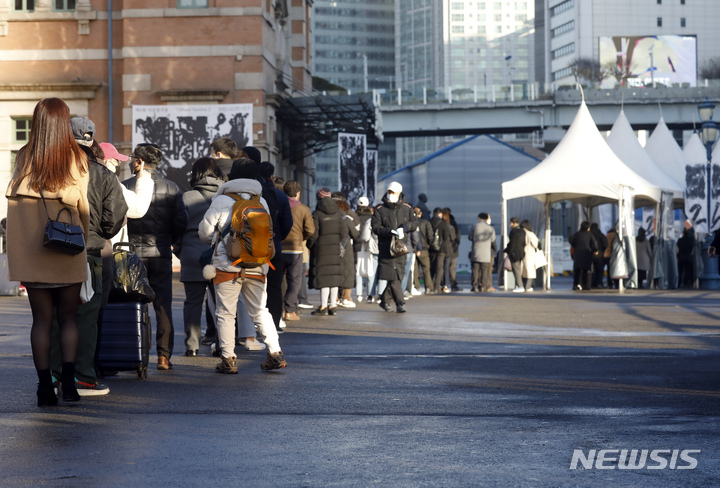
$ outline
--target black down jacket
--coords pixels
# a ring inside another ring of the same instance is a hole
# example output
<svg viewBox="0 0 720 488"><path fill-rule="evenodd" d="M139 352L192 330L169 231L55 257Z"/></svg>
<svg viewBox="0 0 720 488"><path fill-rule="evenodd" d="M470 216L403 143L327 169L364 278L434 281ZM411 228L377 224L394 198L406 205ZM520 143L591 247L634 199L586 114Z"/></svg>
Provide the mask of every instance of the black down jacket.
<svg viewBox="0 0 720 488"><path fill-rule="evenodd" d="M128 209L120 183L114 173L96 161L90 159L89 164L88 202L90 209L89 234L86 246L88 254L98 256L108 240L115 236L123 226Z"/></svg>
<svg viewBox="0 0 720 488"><path fill-rule="evenodd" d="M307 241L307 246L310 250L309 287L316 289L338 287L342 286L343 280L343 260L340 255L340 246L348 236L348 227L335 201L330 198L323 198L318 201L316 209L312 214L316 232ZM348 246L347 252L352 252L352 247Z"/></svg>
<svg viewBox="0 0 720 488"><path fill-rule="evenodd" d="M173 243L182 237L188 222L188 211L183 201L182 194L176 184L161 177L154 168L145 170L150 172L155 185L153 195L150 206L146 214L141 219L128 219L127 227L131 242L140 258L172 258L171 247ZM136 181L134 177L122 182L129 189L134 191Z"/></svg>
<svg viewBox="0 0 720 488"><path fill-rule="evenodd" d="M411 207L402 200L396 203L388 202L385 194L383 198L383 204L377 207L371 222L372 231L378 236L379 260L377 279L391 281L403 279L407 255L392 257L390 253L390 248L392 237L392 231L402 227L404 232L402 241L406 244L410 233L417 229L418 224L417 219Z"/></svg>

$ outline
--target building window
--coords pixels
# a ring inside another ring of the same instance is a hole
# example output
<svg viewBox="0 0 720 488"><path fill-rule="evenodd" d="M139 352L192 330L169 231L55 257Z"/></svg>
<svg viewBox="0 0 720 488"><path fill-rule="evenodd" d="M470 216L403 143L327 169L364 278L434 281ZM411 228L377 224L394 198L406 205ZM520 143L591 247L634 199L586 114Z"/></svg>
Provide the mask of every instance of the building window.
<svg viewBox="0 0 720 488"><path fill-rule="evenodd" d="M552 8L551 12L551 16L555 16L565 11L574 7L574 0L566 0L566 1L559 4Z"/></svg>
<svg viewBox="0 0 720 488"><path fill-rule="evenodd" d="M485 2L478 2L477 7L480 10L484 10L486 9L486 5Z"/></svg>
<svg viewBox="0 0 720 488"><path fill-rule="evenodd" d="M527 2L516 2L515 5L516 10L527 10Z"/></svg>
<svg viewBox="0 0 720 488"><path fill-rule="evenodd" d="M660 5L662 4L662 0L657 0L657 4Z"/></svg>
<svg viewBox="0 0 720 488"><path fill-rule="evenodd" d="M503 33L502 32L502 27L499 25L498 24L495 28L495 32L499 34Z"/></svg>
<svg viewBox="0 0 720 488"><path fill-rule="evenodd" d="M464 3L462 2L453 2L452 5L452 9L455 10L463 10L464 8Z"/></svg>
<svg viewBox="0 0 720 488"><path fill-rule="evenodd" d="M502 20L502 15L500 14L495 14L494 16L494 20L497 22L501 22Z"/></svg>
<svg viewBox="0 0 720 488"><path fill-rule="evenodd" d="M14 10L17 11L34 11L34 0L15 0L14 5Z"/></svg>
<svg viewBox="0 0 720 488"><path fill-rule="evenodd" d="M556 59L563 56L574 52L575 50L575 42L568 44L557 49L552 51L552 59Z"/></svg>
<svg viewBox="0 0 720 488"><path fill-rule="evenodd" d="M680 4L683 5L685 5L685 0L680 0Z"/></svg>
<svg viewBox="0 0 720 488"><path fill-rule="evenodd" d="M501 10L502 6L502 3L500 2L494 2L493 8L496 10Z"/></svg>
<svg viewBox="0 0 720 488"><path fill-rule="evenodd" d="M75 0L54 0L53 5L53 11L75 11Z"/></svg>
<svg viewBox="0 0 720 488"><path fill-rule="evenodd" d="M452 14L451 19L454 22L463 22L464 20L464 14Z"/></svg>
<svg viewBox="0 0 720 488"><path fill-rule="evenodd" d="M17 144L25 144L28 142L32 119L28 117L28 118L12 118L13 126L12 143Z"/></svg>
<svg viewBox="0 0 720 488"><path fill-rule="evenodd" d="M662 17L658 17L657 20L657 27L662 27Z"/></svg>
<svg viewBox="0 0 720 488"><path fill-rule="evenodd" d="M571 31L574 30L574 20L571 21L566 23L559 26L551 31L551 37L554 38Z"/></svg>
<svg viewBox="0 0 720 488"><path fill-rule="evenodd" d="M486 26L484 25L479 25L478 28L477 32L480 34L485 34L486 32Z"/></svg>
<svg viewBox="0 0 720 488"><path fill-rule="evenodd" d="M177 8L208 8L208 0L178 0L177 4Z"/></svg>
<svg viewBox="0 0 720 488"><path fill-rule="evenodd" d="M564 68L552 73L552 80L555 81L572 75L572 68L568 67Z"/></svg>
<svg viewBox="0 0 720 488"><path fill-rule="evenodd" d="M686 18L680 18L680 26L683 28L687 27L686 26Z"/></svg>
<svg viewBox="0 0 720 488"><path fill-rule="evenodd" d="M527 21L527 14L516 14L515 16L515 20L521 22Z"/></svg>
<svg viewBox="0 0 720 488"><path fill-rule="evenodd" d="M452 26L452 33L456 34L460 34L464 33L464 26L459 26L456 25Z"/></svg>

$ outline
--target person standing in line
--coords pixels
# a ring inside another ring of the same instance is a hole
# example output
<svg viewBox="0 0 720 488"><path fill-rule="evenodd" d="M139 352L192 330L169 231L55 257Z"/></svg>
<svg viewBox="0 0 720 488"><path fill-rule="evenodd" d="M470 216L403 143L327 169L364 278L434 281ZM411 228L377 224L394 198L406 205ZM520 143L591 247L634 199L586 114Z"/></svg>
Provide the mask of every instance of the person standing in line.
<svg viewBox="0 0 720 488"><path fill-rule="evenodd" d="M433 228L433 232L438 234L439 238L439 248L436 250L431 247L430 252L431 265L433 272L432 279L435 289L435 293L442 293L444 289L443 285L445 265L445 259L447 255L452 252L452 242L451 237L452 229L445 220L442 209L438 207L433 210L433 217L430 222Z"/></svg>
<svg viewBox="0 0 720 488"><path fill-rule="evenodd" d="M406 255L395 256L391 255L391 245L394 238L407 245L408 234L417 229L417 220L411 207L402 199L402 186L397 182L391 182L388 186L387 191L383 198L383 204L377 208L372 218L372 231L378 236L379 254L378 279L388 281L387 285L382 294L380 305L386 312L391 312L390 299L394 299L396 306L396 312L401 313L406 312L403 292L401 286L401 281L405 273Z"/></svg>
<svg viewBox="0 0 720 488"><path fill-rule="evenodd" d="M695 240L691 229L683 229L683 235L677 242L677 246L678 274L679 278L678 282L680 287L684 288L688 287L692 287L694 279L693 276L693 259L692 257L695 246Z"/></svg>
<svg viewBox="0 0 720 488"><path fill-rule="evenodd" d="M275 248L275 254L270 263L270 269L267 275L267 306L278 332L282 334L281 322L283 315L283 297L282 284L285 272L285 264L282 253L282 241L286 239L293 226L293 216L288 198L284 191L277 189L273 181L274 167L270 162L262 162L259 166L259 176L258 180L262 186L262 195L268 205L273 225L273 241Z"/></svg>
<svg viewBox="0 0 720 488"><path fill-rule="evenodd" d="M451 271L456 237L455 230L451 223L451 217L447 208L444 208L442 214L442 219L447 224L448 232L447 239L443 238L443 244L445 253L445 257L443 265L443 277L442 281L443 285L443 293L450 293L452 290Z"/></svg>
<svg viewBox="0 0 720 488"><path fill-rule="evenodd" d="M373 212L369 204L368 197L359 197L356 213L361 224L359 239L354 240L353 249L356 257L355 261L356 275L356 293L357 301L361 302L369 297L375 275L372 256L369 249L372 232L370 226L371 219ZM367 280L366 295L363 294L363 282ZM362 276L360 272L361 267L367 270L366 276Z"/></svg>
<svg viewBox="0 0 720 488"><path fill-rule="evenodd" d="M310 251L309 283L312 288L320 290L321 299L319 307L310 314L317 316L335 316L336 312L339 288L343 282L343 263L340 248L348 237L348 228L336 203L331 197L331 191L324 186L316 194L317 203L316 210L312 213L315 232L307 241L307 246Z"/></svg>
<svg viewBox="0 0 720 488"><path fill-rule="evenodd" d="M338 306L345 308L355 308L356 306L352 299L352 290L355 286L355 263L354 242L360 237L361 225L361 221L356 213L351 208L345 199L345 195L342 192L338 191L332 193L332 197L336 202L343 216L343 219L348 228L348 239L342 243L344 248L343 265L343 282L340 289L339 295Z"/></svg>
<svg viewBox="0 0 720 488"><path fill-rule="evenodd" d="M211 156L216 159L216 163L226 180L232 167L234 160L248 157L242 150L238 150L237 145L234 141L227 137L221 137L213 141L211 145Z"/></svg>
<svg viewBox="0 0 720 488"><path fill-rule="evenodd" d="M601 232L597 223L592 223L590 227L590 231L594 238L598 246L599 253L595 255L594 254L592 263L593 271L591 283L591 287L594 289L599 289L604 288L604 272L605 264L604 251L607 246L607 239L603 233Z"/></svg>
<svg viewBox="0 0 720 488"><path fill-rule="evenodd" d="M490 225L491 219L487 213L481 212L478 216L478 222L471 229L467 238L472 242L471 258L472 268L472 292L493 292L497 290L492 286L492 261L497 250L495 229Z"/></svg>
<svg viewBox="0 0 720 488"><path fill-rule="evenodd" d="M645 229L641 227L638 231L638 235L636 237L637 263L638 271L638 288L643 289L643 283L647 278L649 269L651 268L652 258L652 248L650 242L646 237L646 233Z"/></svg>
<svg viewBox="0 0 720 488"><path fill-rule="evenodd" d="M74 138L87 157L89 179L87 195L90 209L89 235L86 244L87 258L92 280L93 297L88 301L77 306L78 343L75 376L75 386L80 396L101 396L109 393L109 387L98 382L95 360L96 352L99 341L99 319L102 307L107 304L103 294L103 273L105 268L102 257L107 241L116 235L123 226L128 209L123 192L124 188L113 173L105 167L103 148L94 140L95 124L85 117L72 117L71 124ZM59 323L54 318L51 332L53 339L51 343L51 364L54 380L61 377L62 356L57 338L59 331ZM59 382L63 389L66 386Z"/></svg>
<svg viewBox="0 0 720 488"><path fill-rule="evenodd" d="M449 223L453 229L454 237L452 243L452 257L449 266L449 272L450 284L448 285L453 292L458 292L463 290L458 285L456 280L457 274L457 260L459 256L459 248L461 240L461 231L452 213L450 208L444 208L443 215L447 214L449 218Z"/></svg>
<svg viewBox="0 0 720 488"><path fill-rule="evenodd" d="M140 219L128 219L127 227L130 239L147 270L149 283L156 295L153 305L155 311L157 326L156 330L157 370L164 371L172 368L171 358L174 345L174 329L172 313L172 244L182 237L188 222L188 212L183 200L181 192L176 184L160 176L158 167L162 160L162 152L158 146L151 144L140 144L135 147L131 161L131 170L135 176L143 164L146 171L150 173L155 185L153 196L148 212ZM136 176L122 182L125 187L134 191L137 184Z"/></svg>
<svg viewBox="0 0 720 488"><path fill-rule="evenodd" d="M314 234L315 229L310 209L300 202L301 187L298 182L290 180L285 182L283 188L285 193L288 197L293 219L293 226L286 239L282 241L282 251L287 287L284 297L284 321L296 321L300 319L298 312L298 295L304 275L303 259L303 243Z"/></svg>
<svg viewBox="0 0 720 488"><path fill-rule="evenodd" d="M418 221L419 243L419 250L416 250L416 257L414 275L414 285L417 290L420 290L419 273L419 268L422 267L425 287L425 294L433 294L435 293L430 262L430 244L433 239L433 228L427 216L423 217L422 209L418 206L413 209Z"/></svg>
<svg viewBox="0 0 720 488"><path fill-rule="evenodd" d="M510 260L515 281L515 287L512 291L517 293L526 291L522 285L522 265L524 256L526 236L524 230L520 227L518 218L512 216L510 223L511 230L509 236L509 241L504 251L508 256Z"/></svg>
<svg viewBox="0 0 720 488"><path fill-rule="evenodd" d="M59 213L63 208L68 210L74 224L81 226L86 243L89 236L90 211L87 195L89 178L87 157L73 139L69 107L60 98L45 98L35 106L27 144L18 151L14 171L6 193L8 200L7 229L8 278L12 281L19 281L26 287L32 314L31 343L34 365L38 376L37 407L57 406L50 367L50 330L55 309L60 327L62 355L62 371L61 380L66 386L62 391L63 401L75 402L80 400L74 381L78 336L76 313L82 283L88 279L86 250L74 256L43 247L44 231L48 218L61 218L69 222L68 212Z"/></svg>
<svg viewBox="0 0 720 488"><path fill-rule="evenodd" d="M611 289L614 287L619 290L619 280L611 278L612 268L613 263L612 260L612 246L617 234L615 226L608 231L606 235L607 245L603 253L604 262L607 267L607 274L608 288Z"/></svg>
<svg viewBox="0 0 720 488"><path fill-rule="evenodd" d="M202 253L207 249L207 245L200 240L198 233L199 225L211 204L212 199L220 187L225 182L225 178L214 158L204 157L195 161L191 168L190 183L192 189L183 194L183 201L188 211L188 224L182 237L175 245L173 251L179 258L181 263L180 280L183 284L185 291L185 299L183 307L183 312L185 335L185 355L189 357L197 357L201 338L201 320L203 305L208 288L213 285L203 277L202 266L199 261Z"/></svg>
<svg viewBox="0 0 720 488"><path fill-rule="evenodd" d="M533 285L536 277L536 269L535 264L538 251L538 246L539 240L532 230L529 220L523 220L521 223L521 227L524 231L526 237L524 251L522 276L525 280L524 287L525 292L530 292L534 291Z"/></svg>
<svg viewBox="0 0 720 488"><path fill-rule="evenodd" d="M287 364L279 343L279 337L271 316L266 306L267 301L265 283L269 265L265 264L261 266L244 268L233 265L233 260L226 254L225 239L219 239L211 263L203 269L203 276L214 283L217 303L216 311L218 342L222 360L216 366L216 372L223 374L237 374L236 337L235 327L238 302L238 296L242 294L250 317L264 338L268 353L266 359L261 365L262 370L283 369ZM262 187L258 179L258 165L247 159L239 159L234 162L227 181L218 190L210 206L198 226L198 235L203 242L210 244L217 232L221 232L231 224L233 209L236 200L229 195L237 195L246 200L262 194ZM269 208L264 198L260 198L260 202L268 213Z"/></svg>
<svg viewBox="0 0 720 488"><path fill-rule="evenodd" d="M573 256L574 265L573 266L573 290L585 290L589 289L588 275L592 262L593 255L598 252L597 244L589 230L590 226L587 221L582 221L580 230L568 239L570 244L574 249Z"/></svg>

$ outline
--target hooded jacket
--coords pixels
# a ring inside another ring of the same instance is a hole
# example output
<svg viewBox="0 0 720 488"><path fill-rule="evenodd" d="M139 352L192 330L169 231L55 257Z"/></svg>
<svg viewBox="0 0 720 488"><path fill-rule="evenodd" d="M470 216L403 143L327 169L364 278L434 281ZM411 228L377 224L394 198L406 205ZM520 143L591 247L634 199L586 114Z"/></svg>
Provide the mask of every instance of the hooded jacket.
<svg viewBox="0 0 720 488"><path fill-rule="evenodd" d="M343 260L340 255L340 247L349 235L348 227L344 220L342 214L335 201L330 198L321 198L317 203L316 209L313 213L315 232L307 241L307 246L310 251L309 286L315 289L338 287L343 285ZM352 252L351 246L346 252Z"/></svg>
<svg viewBox="0 0 720 488"><path fill-rule="evenodd" d="M269 213L269 208L265 199L261 197L262 187L259 181L241 178L226 182L219 188L210 205L198 225L198 233L200 240L207 244L211 244L217 237L216 232L220 233L231 224L232 210L236 200L227 195L238 194L245 199L250 199L255 195L260 196L260 202ZM226 253L224 238L218 242L213 255L212 265L219 270L231 273L240 272L244 269L247 275L266 275L269 268L267 264L253 268L243 268L231 266L232 262Z"/></svg>
<svg viewBox="0 0 720 488"><path fill-rule="evenodd" d="M203 281L202 267L199 262L200 255L207 249L207 245L199 239L198 228L220 186L224 183L221 179L211 176L206 176L193 184L193 188L183 194L183 201L188 211L188 224L182 238L174 247L174 251L179 257L181 261L180 282Z"/></svg>

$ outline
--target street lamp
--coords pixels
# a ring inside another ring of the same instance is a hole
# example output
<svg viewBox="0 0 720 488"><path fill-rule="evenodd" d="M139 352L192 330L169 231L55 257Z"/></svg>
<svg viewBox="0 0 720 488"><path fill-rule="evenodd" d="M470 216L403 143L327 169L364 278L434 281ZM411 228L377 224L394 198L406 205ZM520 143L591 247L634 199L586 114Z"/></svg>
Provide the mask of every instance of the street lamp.
<svg viewBox="0 0 720 488"><path fill-rule="evenodd" d="M698 106L699 116L702 122L701 131L701 139L706 148L707 158L706 170L707 188L707 222L708 230L706 239L703 248L703 256L707 255L707 249L713 241L712 231L711 188L711 173L712 151L713 146L718 138L718 126L712 119L715 105L707 99ZM716 262L708 260L699 279L701 289L712 290L716 290L720 289L720 274L718 274L718 266Z"/></svg>

